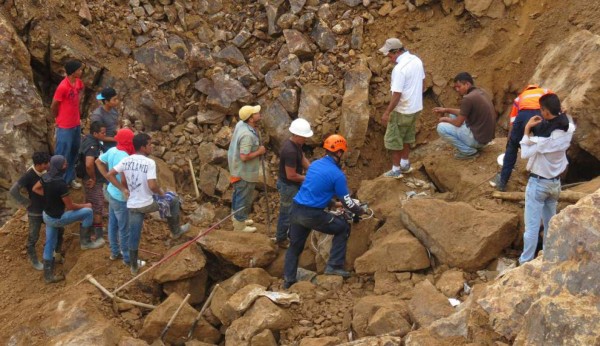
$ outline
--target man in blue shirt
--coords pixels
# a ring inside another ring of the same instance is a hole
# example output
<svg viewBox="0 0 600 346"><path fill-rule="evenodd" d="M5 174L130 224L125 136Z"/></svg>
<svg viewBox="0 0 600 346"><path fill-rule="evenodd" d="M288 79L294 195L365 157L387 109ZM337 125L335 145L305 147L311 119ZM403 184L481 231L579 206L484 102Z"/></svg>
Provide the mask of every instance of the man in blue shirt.
<svg viewBox="0 0 600 346"><path fill-rule="evenodd" d="M344 270L347 240L349 236L350 227L348 223L343 217L335 215L324 210L327 206L341 206L332 200L334 196L341 200L342 205L356 215L360 215L364 213L363 209L351 198L347 186L347 180L340 167L341 158L347 150L347 142L341 135L331 135L325 141L323 146L326 150L326 155L310 165L301 188L294 198L290 214L291 225L289 233L290 245L286 253L284 268L284 288L288 288L295 283L299 257L304 247L311 230L334 235L328 262L324 274L350 277L348 272Z"/></svg>

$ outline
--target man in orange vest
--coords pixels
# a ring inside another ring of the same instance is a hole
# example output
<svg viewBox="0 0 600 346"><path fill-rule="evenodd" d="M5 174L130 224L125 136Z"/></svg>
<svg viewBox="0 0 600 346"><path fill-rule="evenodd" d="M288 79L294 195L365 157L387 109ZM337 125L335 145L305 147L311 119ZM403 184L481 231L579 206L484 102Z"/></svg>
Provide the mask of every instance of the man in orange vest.
<svg viewBox="0 0 600 346"><path fill-rule="evenodd" d="M539 85L531 84L526 87L514 101L510 116L509 131L507 144L502 167L501 173L497 174L494 179L489 183L499 191L505 191L513 169L515 165L520 144L519 144L524 134L524 130L525 126L531 117L541 114L539 102L540 97L546 94L553 93L552 91L546 88L541 88Z"/></svg>

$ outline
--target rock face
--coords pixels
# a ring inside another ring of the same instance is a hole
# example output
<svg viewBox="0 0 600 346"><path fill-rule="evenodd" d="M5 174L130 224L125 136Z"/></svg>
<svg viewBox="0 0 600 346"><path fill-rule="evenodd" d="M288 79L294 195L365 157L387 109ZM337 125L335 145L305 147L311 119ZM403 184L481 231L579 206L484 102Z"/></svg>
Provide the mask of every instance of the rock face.
<svg viewBox="0 0 600 346"><path fill-rule="evenodd" d="M452 203L434 199L412 199L405 204L401 211L401 219L405 226L443 263L466 270L477 270L483 268L490 261L498 256L504 248L511 244L516 235L517 216L505 213L494 213L476 210L468 204L460 202Z"/></svg>
<svg viewBox="0 0 600 346"><path fill-rule="evenodd" d="M342 106L342 116L340 124L340 132L346 139L351 150L358 149L364 145L370 116L369 101L369 86L372 73L367 66L360 64L360 65L346 72L344 77L345 89Z"/></svg>
<svg viewBox="0 0 600 346"><path fill-rule="evenodd" d="M539 83L543 86L551 89L561 97L561 101L577 123L577 129L574 135L574 141L583 149L600 160L600 96L597 92L600 67L596 62L600 56L600 35L594 34L586 30L581 30L566 38L562 42L550 47L546 54L539 63L531 80Z"/></svg>
<svg viewBox="0 0 600 346"><path fill-rule="evenodd" d="M142 328L138 336L150 343L157 339L164 328L183 300L177 293L173 293L161 304L146 317ZM182 308L165 336L164 341L170 343L183 342L187 335L198 312L187 303ZM201 318L193 334L193 338L209 343L217 343L222 335L219 332L202 318Z"/></svg>
<svg viewBox="0 0 600 346"><path fill-rule="evenodd" d="M387 271L391 272L402 271L413 271L428 268L430 264L426 249L421 244L412 234L405 230L401 230L393 233L373 243L370 249L363 255L356 259L354 266L357 274L371 274L380 271Z"/></svg>
<svg viewBox="0 0 600 346"><path fill-rule="evenodd" d="M266 329L273 330L282 330L290 327L292 322L291 317L287 311L282 309L277 306L267 298L261 296L254 304L242 317L234 321L231 326L227 329L225 336L226 344L237 345L249 345L252 337Z"/></svg>
<svg viewBox="0 0 600 346"><path fill-rule="evenodd" d="M276 248L267 236L259 233L250 233L219 231L214 231L198 240L203 249L239 267L245 268L256 267L264 267L270 264L276 258L277 254Z"/></svg>
<svg viewBox="0 0 600 346"><path fill-rule="evenodd" d="M0 39L3 43L0 48L0 164L3 168L0 173L0 208L4 208L4 191L9 189L12 184L10 182L14 181L25 171L33 151L49 151L47 118L49 111L44 106L33 81L33 74L30 66L30 54L15 31L11 23L0 12Z"/></svg>

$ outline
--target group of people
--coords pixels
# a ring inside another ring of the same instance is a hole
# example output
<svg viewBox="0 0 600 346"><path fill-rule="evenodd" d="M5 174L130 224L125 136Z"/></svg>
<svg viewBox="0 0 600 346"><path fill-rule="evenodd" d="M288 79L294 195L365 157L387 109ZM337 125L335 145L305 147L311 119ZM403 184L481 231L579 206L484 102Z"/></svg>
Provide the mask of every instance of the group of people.
<svg viewBox="0 0 600 346"><path fill-rule="evenodd" d="M560 176L565 170L568 164L566 153L575 130L574 124L562 110L558 96L549 89L533 84L527 86L515 100L510 115L509 134L501 172L489 183L499 191L505 191L516 162L518 150L522 149L521 157L528 160L527 169L530 173L525 196L525 219L524 250L518 262L524 263L534 258L538 242L538 235L541 223L545 234L552 216L556 214L556 207L560 191ZM380 119L386 127L384 142L385 148L391 151L392 169L383 176L398 179L411 170L409 159L410 144L415 143L415 123L423 107L422 97L424 73L423 64L419 58L407 51L399 38L389 38L379 50L395 64L391 76L391 101ZM472 76L466 72L461 72L454 77L454 89L462 98L459 108L434 107L433 111L441 115L437 129L440 138L452 145L456 150L454 157L459 160L474 159L479 155L480 150L494 139L497 116L492 100L483 89L476 87Z"/></svg>
<svg viewBox="0 0 600 346"><path fill-rule="evenodd" d="M43 270L45 282L52 283L64 280L64 276L54 274L54 263L65 260L62 248L64 229L69 224L80 222L79 241L82 250L101 248L105 244L103 223L104 203L108 200L108 234L111 260L122 259L135 275L144 262L138 259L138 250L145 213L158 211L166 218L173 238L177 238L190 229L189 224L179 226L180 200L175 194L163 191L158 184L155 161L147 157L152 151L151 137L144 133L135 134L129 129L120 127L118 111L119 99L116 91L110 87L104 88L96 97L102 104L90 114L89 133L81 138L80 96L84 89L81 79L85 66L80 61L70 61L65 64L66 76L57 88L51 106L51 112L56 118L56 144L53 157L44 152L35 152L32 157L33 165L10 189L10 195L28 210L29 232L27 244L27 253L33 267L37 270ZM35 248L43 222L46 226L46 241L44 247L42 264L38 259ZM75 203L71 198L71 189L79 189L83 186L76 181L76 175L82 179L86 203ZM21 193L21 189L27 190L27 197Z"/></svg>

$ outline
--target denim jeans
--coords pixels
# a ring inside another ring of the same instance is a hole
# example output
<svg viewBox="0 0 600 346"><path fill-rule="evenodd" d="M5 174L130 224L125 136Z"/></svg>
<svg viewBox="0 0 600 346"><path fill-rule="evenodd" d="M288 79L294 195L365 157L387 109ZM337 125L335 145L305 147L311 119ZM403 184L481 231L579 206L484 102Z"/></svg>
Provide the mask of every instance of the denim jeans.
<svg viewBox="0 0 600 346"><path fill-rule="evenodd" d="M347 242L350 230L350 225L342 217L331 214L321 209L302 206L294 202L291 207L290 216L291 225L289 233L290 245L285 255L284 272L284 281L291 283L295 282L298 265L299 257L303 250L307 239L312 230L334 235L329 258L327 265L336 269L342 269L344 265L345 261Z"/></svg>
<svg viewBox="0 0 600 346"><path fill-rule="evenodd" d="M481 144L475 140L472 131L467 126L465 121L459 128L449 123L443 122L437 125L437 132L442 139L451 144L461 153L468 155L472 155L485 146L485 144ZM450 118L456 118L456 115L450 114Z"/></svg>
<svg viewBox="0 0 600 346"><path fill-rule="evenodd" d="M242 207L246 207L234 215L236 220L242 222L248 219L248 216L250 212L253 200L253 194L256 184L242 180L233 183L234 192L233 190L232 205L232 212Z"/></svg>
<svg viewBox="0 0 600 346"><path fill-rule="evenodd" d="M42 222L44 217L35 215L28 215L28 221L29 231L27 243L27 248L35 252L35 247L38 240Z"/></svg>
<svg viewBox="0 0 600 346"><path fill-rule="evenodd" d="M108 228L108 239L109 239L111 255L115 256L121 253L125 262L129 263L129 233L128 220L129 214L126 203L113 198L110 194L106 193L106 195L109 205Z"/></svg>
<svg viewBox="0 0 600 346"><path fill-rule="evenodd" d="M80 147L81 137L81 130L80 126L75 126L77 127L67 129L57 128L55 134L56 138L55 155L61 155L66 158L68 165L64 178L65 182L69 185L75 178L75 164Z"/></svg>
<svg viewBox="0 0 600 346"><path fill-rule="evenodd" d="M524 130L525 126L532 116L540 115L540 110L520 110L512 125L512 129L507 144L501 172L501 182L506 184L510 178L517 159L517 156L521 141L524 134Z"/></svg>
<svg viewBox="0 0 600 346"><path fill-rule="evenodd" d="M139 208L128 208L129 234L129 250L138 250L141 237L141 233L143 226L144 218L145 214L158 211L158 204L155 202L145 207ZM180 213L180 201L178 197L174 197L169 205L170 207L171 216L166 218L167 223L171 233L175 233L179 231Z"/></svg>
<svg viewBox="0 0 600 346"><path fill-rule="evenodd" d="M290 225L290 210L292 205L293 199L299 189L298 185L291 184L285 183L280 178L277 182L277 188L279 192L280 196L280 204L279 215L277 225L276 237L276 241L279 242L286 240L288 237L288 232Z"/></svg>
<svg viewBox="0 0 600 346"><path fill-rule="evenodd" d="M44 247L43 256L43 260L52 260L54 251L55 252L58 235L58 229L78 221L82 222L81 227L91 227L93 222L93 213L91 208L83 208L78 210L73 210L64 212L61 218L52 218L44 212L43 215L43 219L46 226L46 242Z"/></svg>
<svg viewBox="0 0 600 346"><path fill-rule="evenodd" d="M535 251L537 247L540 225L543 221L544 233L544 239L546 239L547 232L550 220L556 213L557 204L561 188L561 184L559 179L551 180L530 177L526 188L525 197L525 209L524 220L525 224L524 241L524 249L518 261L522 264L531 260L535 257Z"/></svg>

